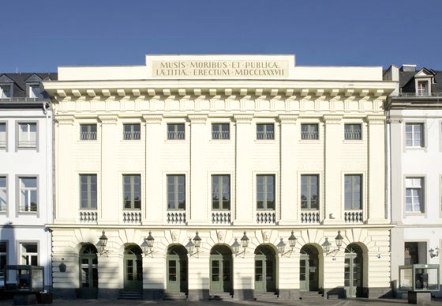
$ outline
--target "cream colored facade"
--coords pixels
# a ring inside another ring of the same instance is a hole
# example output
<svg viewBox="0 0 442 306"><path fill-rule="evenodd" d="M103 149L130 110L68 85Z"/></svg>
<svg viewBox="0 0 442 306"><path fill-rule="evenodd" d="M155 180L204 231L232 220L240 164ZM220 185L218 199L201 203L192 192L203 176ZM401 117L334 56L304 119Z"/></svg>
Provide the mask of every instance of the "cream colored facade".
<svg viewBox="0 0 442 306"><path fill-rule="evenodd" d="M53 99L55 126L55 219L51 226L53 238L53 285L55 291L73 295L81 286L83 269L79 263L79 257L86 244L97 245L103 230L108 239L106 254L98 255L96 263L98 296L115 296L134 287L127 282L130 275L125 250L138 250L149 231L155 240L152 251L138 256L142 264L141 285L145 298L159 298L181 292L191 300L227 295L239 299L271 295L280 299L295 298L316 291L327 293L334 291L360 296L380 296L390 289L390 225L385 196L385 120L382 104L397 85L382 80L382 67L297 67L293 56L217 55L213 56L146 56L146 65L127 67L59 67L58 81L43 83ZM216 174L230 177L230 209L220 211L212 209L212 178ZM123 175L138 174L141 179L141 209L123 209ZM301 175L315 175L319 180L319 209L301 209ZM168 177L172 175L183 175L185 179L185 210L168 210ZM97 175L97 209L80 209L80 175ZM345 184L348 174L359 177L362 188L360 209L345 209ZM170 259L174 251L188 254L180 259L182 283L179 289L172 290L173 268ZM358 254L358 288L348 289L350 254ZM274 197L274 209L257 209L258 188L264 188L267 196ZM229 139L212 139L212 124L229 124ZM124 124L140 124L140 139L124 140ZM96 124L96 140L81 140L81 124ZM184 124L184 139L168 139L168 124ZM361 139L345 139L345 124L361 126ZM244 252L234 253L231 245L245 233L250 240ZM318 139L304 139L302 124L312 124L318 127ZM201 238L201 247L192 255L183 247L198 234ZM263 137L258 131L264 124L272 124L275 132ZM257 186L263 175L274 179L273 186ZM217 256L224 256L220 263L225 271L219 272L213 260ZM339 230L344 239L339 250L334 241ZM297 239L295 247L290 249L288 239L292 232ZM277 246L281 239L286 243L285 251L279 254ZM327 254L323 247L326 238L332 244ZM227 283L215 284L220 272ZM261 264L267 265L268 271L261 272Z"/></svg>

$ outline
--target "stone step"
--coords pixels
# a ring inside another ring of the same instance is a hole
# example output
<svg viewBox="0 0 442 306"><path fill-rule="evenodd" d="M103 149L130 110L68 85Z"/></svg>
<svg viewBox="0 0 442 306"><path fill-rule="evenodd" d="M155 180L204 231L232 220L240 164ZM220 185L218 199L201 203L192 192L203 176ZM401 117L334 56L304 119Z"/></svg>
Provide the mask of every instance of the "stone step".
<svg viewBox="0 0 442 306"><path fill-rule="evenodd" d="M255 293L254 296L255 300L262 301L273 301L277 299L278 297L276 293L277 292L268 292L264 293Z"/></svg>
<svg viewBox="0 0 442 306"><path fill-rule="evenodd" d="M141 300L143 297L142 291L140 290L121 290L119 293L118 299L131 300Z"/></svg>
<svg viewBox="0 0 442 306"><path fill-rule="evenodd" d="M186 300L187 298L187 294L183 292L165 292L163 296L163 300Z"/></svg>
<svg viewBox="0 0 442 306"><path fill-rule="evenodd" d="M226 292L221 292L223 293L209 293L209 300L232 300L233 298L233 297L230 293Z"/></svg>

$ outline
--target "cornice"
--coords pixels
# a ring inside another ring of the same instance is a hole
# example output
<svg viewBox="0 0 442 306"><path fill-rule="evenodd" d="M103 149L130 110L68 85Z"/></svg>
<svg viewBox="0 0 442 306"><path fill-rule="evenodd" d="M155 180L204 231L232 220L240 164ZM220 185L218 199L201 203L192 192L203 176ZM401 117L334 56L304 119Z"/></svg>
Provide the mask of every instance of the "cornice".
<svg viewBox="0 0 442 306"><path fill-rule="evenodd" d="M207 114L191 114L193 115L188 115L188 117L192 124L202 124L206 123L208 116Z"/></svg>
<svg viewBox="0 0 442 306"><path fill-rule="evenodd" d="M103 124L116 124L118 121L118 116L116 115L99 115L98 118Z"/></svg>
<svg viewBox="0 0 442 306"><path fill-rule="evenodd" d="M143 115L143 119L145 120L146 124L161 124L161 123L163 119L163 115L160 115L157 114L153 115Z"/></svg>
<svg viewBox="0 0 442 306"><path fill-rule="evenodd" d="M323 117L323 121L327 124L340 124L341 120L343 119L343 115L324 115Z"/></svg>
<svg viewBox="0 0 442 306"><path fill-rule="evenodd" d="M296 123L297 120L299 116L299 114L283 114L278 116L279 120L282 124L291 124Z"/></svg>
<svg viewBox="0 0 442 306"><path fill-rule="evenodd" d="M254 116L251 114L236 114L233 116L236 123L249 124L253 120Z"/></svg>

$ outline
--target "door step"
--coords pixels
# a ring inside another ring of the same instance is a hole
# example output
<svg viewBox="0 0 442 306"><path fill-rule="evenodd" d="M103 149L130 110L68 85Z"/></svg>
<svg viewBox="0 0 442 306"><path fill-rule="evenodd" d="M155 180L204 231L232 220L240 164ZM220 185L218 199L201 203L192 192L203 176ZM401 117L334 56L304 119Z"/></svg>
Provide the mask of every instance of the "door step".
<svg viewBox="0 0 442 306"><path fill-rule="evenodd" d="M187 298L187 294L183 292L165 292L163 296L163 300L186 300Z"/></svg>
<svg viewBox="0 0 442 306"><path fill-rule="evenodd" d="M141 300L143 299L143 295L141 290L120 290L119 294L118 299L131 300Z"/></svg>
<svg viewBox="0 0 442 306"><path fill-rule="evenodd" d="M275 292L266 292L264 293L255 293L254 296L255 300L260 301L275 301L278 297L277 293Z"/></svg>
<svg viewBox="0 0 442 306"><path fill-rule="evenodd" d="M233 298L233 297L230 293L226 292L222 293L209 293L209 300L232 300Z"/></svg>
<svg viewBox="0 0 442 306"><path fill-rule="evenodd" d="M320 300L324 299L322 292L316 291L301 291L300 294L300 299L306 300L304 299L313 300Z"/></svg>

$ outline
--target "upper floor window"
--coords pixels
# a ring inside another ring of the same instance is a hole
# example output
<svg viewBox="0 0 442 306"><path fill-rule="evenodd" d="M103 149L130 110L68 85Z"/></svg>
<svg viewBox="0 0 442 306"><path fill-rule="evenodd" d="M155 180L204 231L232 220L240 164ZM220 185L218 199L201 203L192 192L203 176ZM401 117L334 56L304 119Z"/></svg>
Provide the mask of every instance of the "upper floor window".
<svg viewBox="0 0 442 306"><path fill-rule="evenodd" d="M185 175L167 175L167 192L168 210L185 210L186 196L185 187L186 189L185 182Z"/></svg>
<svg viewBox="0 0 442 306"><path fill-rule="evenodd" d="M419 96L427 96L430 94L429 89L429 81L425 80L420 80L422 81L417 81L416 95Z"/></svg>
<svg viewBox="0 0 442 306"><path fill-rule="evenodd" d="M263 209L275 210L275 175L257 175L257 210Z"/></svg>
<svg viewBox="0 0 442 306"><path fill-rule="evenodd" d="M141 209L141 175L123 175L123 179L124 207L126 209Z"/></svg>
<svg viewBox="0 0 442 306"><path fill-rule="evenodd" d="M319 139L319 128L318 124L301 124L301 139L306 140L315 140Z"/></svg>
<svg viewBox="0 0 442 306"><path fill-rule="evenodd" d="M344 127L344 134L345 140L361 140L362 138L362 128L361 124L345 124Z"/></svg>
<svg viewBox="0 0 442 306"><path fill-rule="evenodd" d="M97 124L80 124L80 139L83 140L96 140L97 138Z"/></svg>
<svg viewBox="0 0 442 306"><path fill-rule="evenodd" d="M20 264L22 265L26 265L37 266L38 264L38 244L36 243L21 243L20 246Z"/></svg>
<svg viewBox="0 0 442 306"><path fill-rule="evenodd" d="M319 210L319 175L301 175L301 209L310 209Z"/></svg>
<svg viewBox="0 0 442 306"><path fill-rule="evenodd" d="M167 139L172 140L181 140L185 139L185 127L184 123L171 123L167 124Z"/></svg>
<svg viewBox="0 0 442 306"><path fill-rule="evenodd" d="M38 206L38 196L37 177L20 177L19 180L20 191L19 212L37 212Z"/></svg>
<svg viewBox="0 0 442 306"><path fill-rule="evenodd" d="M259 140L273 140L274 138L274 124L272 123L263 123L261 124L257 124L256 127L256 134L257 132L256 138Z"/></svg>
<svg viewBox="0 0 442 306"><path fill-rule="evenodd" d="M97 209L97 174L80 174L80 205L81 209Z"/></svg>
<svg viewBox="0 0 442 306"><path fill-rule="evenodd" d="M7 264L7 242L5 241L1 241L0 244L0 279L4 280L5 275L4 274L5 269Z"/></svg>
<svg viewBox="0 0 442 306"><path fill-rule="evenodd" d="M35 148L37 145L37 123L33 122L35 123L19 123L18 126L18 147L21 148Z"/></svg>
<svg viewBox="0 0 442 306"><path fill-rule="evenodd" d="M7 143L7 136L6 123L4 122L0 122L0 148L5 148Z"/></svg>
<svg viewBox="0 0 442 306"><path fill-rule="evenodd" d="M215 123L213 124L212 125L212 139L229 139L230 137L230 127L229 123Z"/></svg>
<svg viewBox="0 0 442 306"><path fill-rule="evenodd" d="M0 176L0 212L5 212L7 208L7 181L5 176Z"/></svg>
<svg viewBox="0 0 442 306"><path fill-rule="evenodd" d="M230 175L212 175L212 209L217 210L230 210Z"/></svg>
<svg viewBox="0 0 442 306"><path fill-rule="evenodd" d="M10 84L0 84L0 98L11 98L12 96L12 85Z"/></svg>
<svg viewBox="0 0 442 306"><path fill-rule="evenodd" d="M422 123L406 123L405 127L406 139L406 146L409 147L424 147L424 124Z"/></svg>
<svg viewBox="0 0 442 306"><path fill-rule="evenodd" d="M29 98L43 98L43 92L41 87L40 84L29 84L28 87L28 94Z"/></svg>
<svg viewBox="0 0 442 306"><path fill-rule="evenodd" d="M139 140L140 138L140 124L123 124L123 139L126 140Z"/></svg>
<svg viewBox="0 0 442 306"><path fill-rule="evenodd" d="M405 180L405 189L406 187L405 194L405 208L406 212L412 212L423 213L425 212L424 199L424 178L420 177L407 177Z"/></svg>
<svg viewBox="0 0 442 306"><path fill-rule="evenodd" d="M345 187L344 185L345 193L345 210L362 210L362 175L345 175Z"/></svg>

